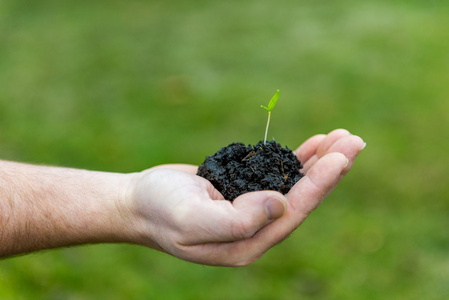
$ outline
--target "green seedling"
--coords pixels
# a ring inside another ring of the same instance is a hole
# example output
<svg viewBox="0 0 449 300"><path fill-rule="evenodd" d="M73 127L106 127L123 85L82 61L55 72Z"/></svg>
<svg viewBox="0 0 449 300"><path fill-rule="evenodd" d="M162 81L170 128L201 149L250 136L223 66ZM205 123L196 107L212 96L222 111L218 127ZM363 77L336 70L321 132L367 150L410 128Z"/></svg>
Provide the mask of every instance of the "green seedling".
<svg viewBox="0 0 449 300"><path fill-rule="evenodd" d="M270 101L268 105L268 107L261 105L261 107L268 111L268 118L265 133L264 141L264 145L266 145L267 135L270 121L271 113L279 97L279 95L280 91L278 89L277 91Z"/></svg>

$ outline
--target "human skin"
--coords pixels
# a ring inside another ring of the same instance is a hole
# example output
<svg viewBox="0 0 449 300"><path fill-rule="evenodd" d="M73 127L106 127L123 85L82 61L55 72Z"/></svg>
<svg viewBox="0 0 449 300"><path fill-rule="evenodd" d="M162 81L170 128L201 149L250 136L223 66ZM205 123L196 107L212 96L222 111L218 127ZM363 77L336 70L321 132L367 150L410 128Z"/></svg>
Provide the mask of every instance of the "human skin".
<svg viewBox="0 0 449 300"><path fill-rule="evenodd" d="M305 176L285 195L272 191L259 191L241 195L232 202L225 200L209 181L196 175L197 166L177 164L157 166L138 173L123 174L31 165L0 160L0 257L6 257L40 250L93 243L129 243L141 245L167 253L188 261L207 265L236 266L248 265L261 257L264 253L290 235L329 194L352 167L354 160L366 145L361 138L339 128L326 135L315 135L305 142L294 152L304 164Z"/></svg>

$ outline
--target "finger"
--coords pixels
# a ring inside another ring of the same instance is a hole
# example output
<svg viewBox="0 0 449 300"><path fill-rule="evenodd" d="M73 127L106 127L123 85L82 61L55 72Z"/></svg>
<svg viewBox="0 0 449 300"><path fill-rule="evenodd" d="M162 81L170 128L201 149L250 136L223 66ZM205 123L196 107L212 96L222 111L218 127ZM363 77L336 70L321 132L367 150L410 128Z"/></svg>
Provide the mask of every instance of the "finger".
<svg viewBox="0 0 449 300"><path fill-rule="evenodd" d="M327 153L339 152L345 155L348 159L349 163L342 175L343 176L349 171L352 166L355 159L360 153L364 148L366 144L360 137L353 135L348 135L350 136L345 136L337 140L327 149ZM319 156L314 156L307 161L303 168L303 171L306 175L308 171L319 159Z"/></svg>
<svg viewBox="0 0 449 300"><path fill-rule="evenodd" d="M327 135L321 134L312 137L305 141L298 149L294 151L294 153L298 158L301 162L303 164L304 164L312 157L316 154L317 149L321 142L326 136Z"/></svg>
<svg viewBox="0 0 449 300"><path fill-rule="evenodd" d="M346 172L349 165L349 160L346 155L350 158L352 163L356 156L366 144L358 137L353 136L344 138L342 142L335 143L329 150L337 150L342 152L330 153L321 158L312 166L307 175L294 186L286 196L288 201L287 210L282 217L263 227L251 238L227 243L207 243L188 247L184 252L189 254L186 259L194 262L211 265L232 266L240 266L247 265L255 261L259 258L272 247L280 242L290 235L308 216L311 212L319 206L323 200L335 187L341 179L342 175ZM194 255L197 253L202 253L202 256Z"/></svg>
<svg viewBox="0 0 449 300"><path fill-rule="evenodd" d="M317 155L313 155L304 165L303 163L302 173L307 174L309 169L319 160L319 157Z"/></svg>
<svg viewBox="0 0 449 300"><path fill-rule="evenodd" d="M287 200L281 193L273 191L261 191L255 192L246 193L236 198L233 202L233 211L227 215L226 220L221 224L226 230L221 232L221 236L215 241L234 241L247 239L251 237L262 228L274 220L280 217L285 213L287 206Z"/></svg>
<svg viewBox="0 0 449 300"><path fill-rule="evenodd" d="M306 216L312 212L335 187L339 181L342 173L345 169L349 162L345 155L341 153L335 152L324 156L315 163L304 177L296 184L292 188L286 196L295 214Z"/></svg>
<svg viewBox="0 0 449 300"><path fill-rule="evenodd" d="M320 158L328 153L335 152L341 152L337 150L341 147L335 149L331 149L334 144L339 141L343 139L344 140L343 145L346 141L346 138L353 136L347 130L343 129L338 129L331 132L323 139L318 147L316 155L312 156L307 162L303 164L303 173L307 173L308 171Z"/></svg>
<svg viewBox="0 0 449 300"><path fill-rule="evenodd" d="M335 186L341 173L345 167L347 160L345 156L340 153L331 153L319 160L315 166L310 170L309 174L299 181L286 196L288 201L287 210L282 217L267 225L262 228L253 236L249 238L227 243L210 243L188 247L185 251L190 254L189 259L195 262L212 265L235 266L240 266L247 265L255 261L259 258L267 251L290 235L322 201L324 198ZM193 257L196 251L202 253L201 257Z"/></svg>
<svg viewBox="0 0 449 300"><path fill-rule="evenodd" d="M349 162L345 169L340 176L344 176L351 168L353 164L355 159L361 152L365 148L366 144L359 136L352 135L340 139L331 146L328 151L331 152L337 152L341 153L345 155Z"/></svg>
<svg viewBox="0 0 449 300"><path fill-rule="evenodd" d="M178 170L189 173L195 175L196 175L198 170L198 166L186 164L163 164L165 165L161 165L153 167L152 169L159 169L166 168Z"/></svg>
<svg viewBox="0 0 449 300"><path fill-rule="evenodd" d="M337 129L332 131L323 139L318 147L317 151L316 155L317 154L318 158L320 158L326 154L329 153L328 151L331 146L338 140L344 137L350 136L351 134L350 132L345 129Z"/></svg>
<svg viewBox="0 0 449 300"><path fill-rule="evenodd" d="M240 214L249 216L258 213L261 215L260 222L263 226L272 221L280 217L285 213L287 206L287 202L285 198L281 193L273 191L260 191L258 192L252 192L244 194L238 197L233 201L233 205L236 211ZM249 222L254 224L253 234L249 233L248 235L252 236L261 226L254 225L258 222Z"/></svg>
<svg viewBox="0 0 449 300"><path fill-rule="evenodd" d="M288 207L286 212L283 217L270 224L259 231L245 248L254 254L253 259L256 259L261 256L272 247L279 243L291 234L308 216L312 211L318 207L325 198L335 187L340 180L340 176L348 163L348 159L342 153L330 153L321 158L309 171L307 175L296 184L293 187L286 196L288 203Z"/></svg>
<svg viewBox="0 0 449 300"><path fill-rule="evenodd" d="M287 202L283 195L274 191L258 191L244 194L236 198L232 203L226 200L220 201L213 201L208 204L201 207L197 207L194 212L190 215L189 220L183 220L184 224L191 224L184 227L190 232L188 240L180 244L189 245L216 242L231 242L250 238L259 230L274 220L282 216L286 210Z"/></svg>

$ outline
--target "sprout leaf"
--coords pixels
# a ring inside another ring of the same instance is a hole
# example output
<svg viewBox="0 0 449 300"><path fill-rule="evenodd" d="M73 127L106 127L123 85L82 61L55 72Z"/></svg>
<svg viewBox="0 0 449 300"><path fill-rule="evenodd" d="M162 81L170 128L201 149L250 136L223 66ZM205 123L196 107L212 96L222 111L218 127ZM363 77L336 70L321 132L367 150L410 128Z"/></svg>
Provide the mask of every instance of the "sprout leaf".
<svg viewBox="0 0 449 300"><path fill-rule="evenodd" d="M273 109L275 105L279 98L280 91L278 89L277 91L270 101L268 105L268 107L266 107L262 105L260 106L269 112L271 112Z"/></svg>

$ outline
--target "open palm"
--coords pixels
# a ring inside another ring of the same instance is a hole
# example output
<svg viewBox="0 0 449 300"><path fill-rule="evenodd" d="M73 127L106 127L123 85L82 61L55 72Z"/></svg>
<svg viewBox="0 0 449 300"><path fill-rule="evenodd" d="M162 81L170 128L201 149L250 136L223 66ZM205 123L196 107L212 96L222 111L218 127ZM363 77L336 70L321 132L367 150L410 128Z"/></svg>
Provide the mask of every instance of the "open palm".
<svg viewBox="0 0 449 300"><path fill-rule="evenodd" d="M238 197L232 202L225 200L209 181L195 175L198 167L190 165L162 165L136 174L130 199L131 210L136 217L136 226L140 234L138 239L134 242L166 252L185 260L208 265L241 266L249 264L261 257L266 251L284 239L299 226L335 187L350 169L356 157L366 145L360 137L352 135L347 130L337 129L326 135L316 135L304 142L295 152L303 164L305 176L293 186L289 193L284 195L274 191L261 191L244 194Z"/></svg>

